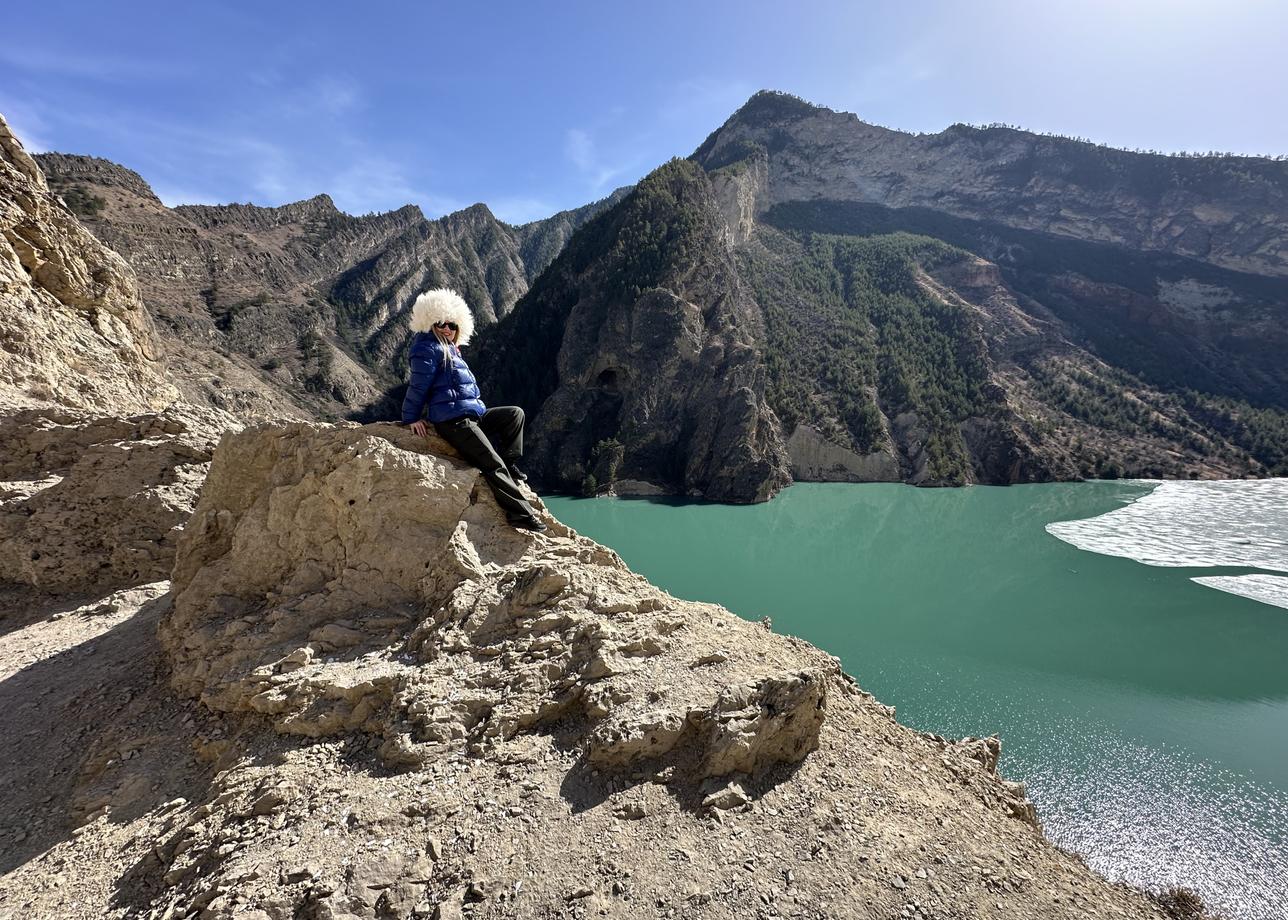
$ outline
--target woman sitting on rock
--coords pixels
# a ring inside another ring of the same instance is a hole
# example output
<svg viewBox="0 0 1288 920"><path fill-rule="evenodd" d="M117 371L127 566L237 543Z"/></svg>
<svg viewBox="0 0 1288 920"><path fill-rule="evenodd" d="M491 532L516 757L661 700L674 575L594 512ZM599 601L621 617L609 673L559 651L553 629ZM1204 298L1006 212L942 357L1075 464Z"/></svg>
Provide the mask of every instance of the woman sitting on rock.
<svg viewBox="0 0 1288 920"><path fill-rule="evenodd" d="M475 327L470 309L459 293L446 289L435 289L420 294L413 305L411 327L415 333L410 352L411 379L402 406L402 420L418 435L427 437L428 429L423 418L425 409L438 434L456 449L464 459L481 470L512 526L542 532L548 528L538 517L517 483L527 478L514 464L522 454L523 410L517 406L487 408L481 399L477 382L458 349L467 344Z"/></svg>

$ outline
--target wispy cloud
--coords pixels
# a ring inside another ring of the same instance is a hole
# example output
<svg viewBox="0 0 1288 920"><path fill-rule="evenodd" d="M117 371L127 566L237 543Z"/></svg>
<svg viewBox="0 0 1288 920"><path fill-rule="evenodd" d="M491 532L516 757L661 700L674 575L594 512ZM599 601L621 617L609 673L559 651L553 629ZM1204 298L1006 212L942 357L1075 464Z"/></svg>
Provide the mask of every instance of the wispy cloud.
<svg viewBox="0 0 1288 920"><path fill-rule="evenodd" d="M168 207L189 204L212 205L227 203L220 200L218 196L184 186L174 185L163 180L149 183L157 197Z"/></svg>
<svg viewBox="0 0 1288 920"><path fill-rule="evenodd" d="M542 198L518 196L503 196L487 202L491 210L498 218L507 223L517 225L548 217L557 212L559 208Z"/></svg>
<svg viewBox="0 0 1288 920"><path fill-rule="evenodd" d="M591 191L596 194L603 192L610 183L629 173L637 167L639 156L633 155L611 161L602 155L591 131L584 128L570 128L565 133L564 151L567 158L586 180Z"/></svg>
<svg viewBox="0 0 1288 920"><path fill-rule="evenodd" d="M284 89L277 85L274 109L280 118L312 119L316 118L337 119L350 115L365 106L365 95L361 84L351 77L340 75L327 75L300 85L294 85ZM251 82L259 85L264 75L249 77Z"/></svg>
<svg viewBox="0 0 1288 920"><path fill-rule="evenodd" d="M87 78L99 81L130 81L139 79L154 80L160 76L174 75L181 70L174 62L159 61L155 58L144 59L89 52L82 48L67 50L50 47L37 47L12 43L0 48L0 62L35 76L59 76Z"/></svg>
<svg viewBox="0 0 1288 920"><path fill-rule="evenodd" d="M357 82L347 78L325 77L316 82L313 90L319 107L331 116L340 116L355 110L362 102L362 92Z"/></svg>
<svg viewBox="0 0 1288 920"><path fill-rule="evenodd" d="M940 66L937 62L945 57L923 36L900 50L889 60L865 67L860 73L857 81L850 92L858 102L867 103L886 100L908 92L912 86L935 79L940 73Z"/></svg>
<svg viewBox="0 0 1288 920"><path fill-rule="evenodd" d="M278 139L280 123L271 125L258 120L232 127L204 122L177 122L128 110L66 110L58 116L65 133L96 137L114 147L128 147L144 136L149 139L141 159L122 164L141 172L164 204L215 204L249 200L260 205L278 205L329 193L341 210L355 214L386 211L415 203L430 217L465 208L470 202L434 193L424 186L423 178L411 178L394 158L373 149L367 137L349 127L342 115L363 104L360 86L338 79L317 82L299 93L299 100L312 93L311 114L298 107L289 114L310 117L312 130L328 140L324 148L295 145ZM0 94L0 107L29 150L49 149L44 140L47 123L32 107L18 107ZM208 191L218 186L226 190L217 195Z"/></svg>
<svg viewBox="0 0 1288 920"><path fill-rule="evenodd" d="M49 151L54 149L50 133L51 127L34 107L0 94L0 114L3 114L11 129L18 138L27 152L34 153Z"/></svg>
<svg viewBox="0 0 1288 920"><path fill-rule="evenodd" d="M728 80L702 76L681 80L672 87L659 111L660 118L673 122L695 122L715 127L747 101L753 93L760 89L773 88L756 86L742 80Z"/></svg>
<svg viewBox="0 0 1288 920"><path fill-rule="evenodd" d="M590 136L589 132L583 129L569 129L566 133L565 152L568 157L579 170L586 172L593 170L595 166L595 158L594 143Z"/></svg>
<svg viewBox="0 0 1288 920"><path fill-rule="evenodd" d="M367 152L348 160L338 171L323 179L327 190L341 210L355 214L392 210L407 204L416 204L429 216L437 216L466 207L470 203L426 192L406 176L398 164L385 156Z"/></svg>

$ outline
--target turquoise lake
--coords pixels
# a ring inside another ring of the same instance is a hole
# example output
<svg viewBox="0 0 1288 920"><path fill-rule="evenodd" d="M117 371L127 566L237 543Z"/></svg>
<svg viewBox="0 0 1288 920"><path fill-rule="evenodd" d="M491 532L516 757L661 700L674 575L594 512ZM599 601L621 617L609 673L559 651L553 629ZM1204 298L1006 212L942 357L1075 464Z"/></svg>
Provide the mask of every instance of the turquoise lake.
<svg viewBox="0 0 1288 920"><path fill-rule="evenodd" d="M799 635L831 653L907 725L952 736L1000 734L1003 744L1002 773L1026 783L1048 835L1111 877L1155 888L1182 883L1230 916L1255 920L1288 917L1288 610L1190 580L1278 571L1254 566L1161 567L1077 548L1046 531L1048 523L1096 518L1151 495L1154 483L1125 481L923 490L898 484L797 484L764 505L738 506L666 500L547 497L548 508L570 527L617 550L631 567L676 596L719 603L748 620L771 616L775 632ZM1280 533L1278 493L1261 532ZM1245 501L1234 520L1202 526L1237 528L1252 512Z"/></svg>

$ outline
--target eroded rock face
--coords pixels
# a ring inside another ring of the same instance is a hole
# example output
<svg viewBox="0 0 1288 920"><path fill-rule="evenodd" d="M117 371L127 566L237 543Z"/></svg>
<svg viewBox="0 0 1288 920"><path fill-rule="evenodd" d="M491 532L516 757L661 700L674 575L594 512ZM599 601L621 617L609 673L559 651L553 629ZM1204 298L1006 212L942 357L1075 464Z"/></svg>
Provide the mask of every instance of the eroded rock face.
<svg viewBox="0 0 1288 920"><path fill-rule="evenodd" d="M339 416L366 409L369 418L394 417L401 395L388 392L405 382L406 315L413 298L428 287L450 286L465 294L481 326L504 316L538 273L556 256L574 230L616 197L518 227L507 226L480 203L431 221L413 204L386 213L355 216L341 212L327 194L273 208L246 204L165 206L138 173L101 158L45 152L35 158L55 192L76 203L87 229L126 259L138 275L143 300L154 317L172 362L173 379L187 401L235 412L241 417L276 421Z"/></svg>
<svg viewBox="0 0 1288 920"><path fill-rule="evenodd" d="M450 449L390 424L333 428L298 425L256 428L224 436L199 504L182 537L173 577L174 607L160 628L176 688L218 711L262 713L282 732L318 738L356 731L379 736L386 761L417 765L455 751L481 755L522 733L567 731L591 764L611 770L667 761L696 779L757 772L776 763L795 763L815 748L839 663L820 651L774 636L713 606L677 601L628 570L614 553L550 520L550 534L534 535L507 526L477 470L449 457Z"/></svg>
<svg viewBox="0 0 1288 920"><path fill-rule="evenodd" d="M0 409L55 403L93 410L127 413L159 409L175 400L178 392L162 378L154 327L139 297L136 278L124 260L93 237L50 190L41 171L0 116Z"/></svg>
<svg viewBox="0 0 1288 920"><path fill-rule="evenodd" d="M982 129L958 124L936 134L912 134L865 123L852 114L814 106L784 94L761 91L754 96L698 148L693 157L712 170L758 147L768 156L769 168L760 207L782 202L824 199L878 203L898 208L924 207L966 217L983 217L1013 226L1074 238L1187 256L1239 271L1288 276L1288 248L1284 244L1288 218L1288 166L1266 158L1222 156L1188 158L1138 153L1000 127Z"/></svg>
<svg viewBox="0 0 1288 920"><path fill-rule="evenodd" d="M864 456L828 441L818 431L806 424L799 424L786 443L792 462L792 476L798 481L821 481L825 482L844 481L863 482L900 480L899 464L892 450L878 450Z"/></svg>
<svg viewBox="0 0 1288 920"><path fill-rule="evenodd" d="M196 503L219 429L234 423L224 418L151 414L128 417L97 417L66 410L28 410L0 419L0 441L6 448L0 463L0 579L58 592L94 588L107 589L165 580L173 566L176 538Z"/></svg>
<svg viewBox="0 0 1288 920"><path fill-rule="evenodd" d="M527 464L545 487L573 492L611 489L618 480L644 484L671 494L700 495L717 501L765 501L790 481L788 458L774 413L767 404L763 320L730 255L730 232L721 209L733 191L715 189L704 172L691 163L674 160L650 174L619 204L584 227L509 317L481 339L474 365L491 398L524 406L531 420ZM611 465L602 462L606 448L615 451Z"/></svg>

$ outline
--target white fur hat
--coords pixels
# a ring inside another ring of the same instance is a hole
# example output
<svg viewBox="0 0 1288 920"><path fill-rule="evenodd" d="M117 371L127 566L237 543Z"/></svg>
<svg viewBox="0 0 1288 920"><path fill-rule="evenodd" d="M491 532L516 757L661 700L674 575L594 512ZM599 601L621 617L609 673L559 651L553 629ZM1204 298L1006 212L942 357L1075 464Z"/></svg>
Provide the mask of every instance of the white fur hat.
<svg viewBox="0 0 1288 920"><path fill-rule="evenodd" d="M474 328L473 316L466 302L455 290L443 288L422 292L416 299L412 308L411 329L416 332L430 332L433 323L448 321L456 323L459 329L456 345L465 346L471 338Z"/></svg>

